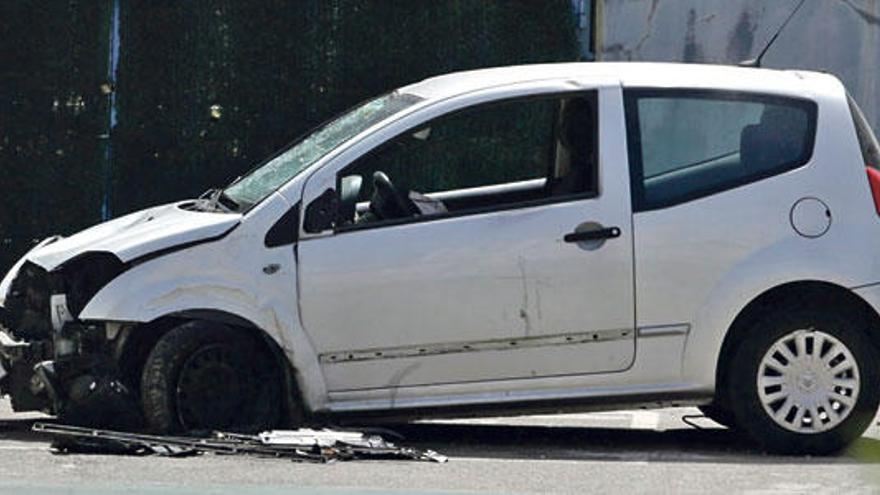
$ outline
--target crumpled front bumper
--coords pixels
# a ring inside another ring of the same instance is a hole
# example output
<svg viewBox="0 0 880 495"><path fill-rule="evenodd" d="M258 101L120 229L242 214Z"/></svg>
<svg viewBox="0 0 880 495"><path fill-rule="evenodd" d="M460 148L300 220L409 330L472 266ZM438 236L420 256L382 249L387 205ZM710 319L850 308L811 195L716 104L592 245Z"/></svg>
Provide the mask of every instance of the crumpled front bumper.
<svg viewBox="0 0 880 495"><path fill-rule="evenodd" d="M121 324L98 321L81 321L76 317L82 308L96 292L125 268L115 255L104 253L95 253L75 259L67 265L50 270L29 260L29 254L20 260L0 284L0 394L9 395L14 411L30 411L37 410L56 415L73 424L88 425L93 424L133 427L139 420L139 408L134 397L122 383L117 354L128 332ZM55 241L51 238L40 244L45 245Z"/></svg>
<svg viewBox="0 0 880 495"><path fill-rule="evenodd" d="M11 332L4 327L0 327L0 394L9 395L14 411L30 411L37 410L51 412L53 403L51 390L46 389L52 383L45 380L45 373L41 371L41 364L49 361L53 355L52 341L46 340L27 342L18 340L13 337Z"/></svg>
<svg viewBox="0 0 880 495"><path fill-rule="evenodd" d="M14 411L29 411L33 410L52 411L52 401L37 371L37 366L42 362L53 359L54 353L49 302L53 281L49 273L28 261L26 255L13 267L0 284L0 369L0 393L9 395Z"/></svg>
<svg viewBox="0 0 880 495"><path fill-rule="evenodd" d="M14 411L20 412L37 410L59 416L72 423L86 425L96 418L106 422L110 420L100 418L108 409L115 414L123 411L129 416L125 420L129 425L138 420L136 406L128 389L121 383L119 370L113 355L113 347L117 342L108 337L105 325L68 322L59 330L53 333L51 340L21 341L13 337L14 333L0 327L0 366L6 370L0 381L0 393L9 395Z"/></svg>
<svg viewBox="0 0 880 495"><path fill-rule="evenodd" d="M112 344L103 323L78 321L68 307L67 289L72 288L81 299L89 297L95 287L84 288L80 279L93 280L89 277L110 265L110 276L120 263L111 256L100 257L99 261L110 260L109 264L92 263L75 266L68 272L60 270L49 271L29 260L30 254L58 239L50 238L41 243L13 267L0 284L0 388L0 393L10 396L14 411L40 410L52 414L62 414L71 401L89 395L88 390L99 377L103 377L115 369L111 349Z"/></svg>

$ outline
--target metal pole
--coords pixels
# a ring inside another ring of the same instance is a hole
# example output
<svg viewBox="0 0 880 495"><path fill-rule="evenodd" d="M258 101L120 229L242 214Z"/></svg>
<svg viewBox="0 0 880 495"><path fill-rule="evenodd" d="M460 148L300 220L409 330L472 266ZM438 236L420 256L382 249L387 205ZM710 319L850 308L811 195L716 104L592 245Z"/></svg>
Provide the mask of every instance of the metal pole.
<svg viewBox="0 0 880 495"><path fill-rule="evenodd" d="M586 61L594 60L594 55L592 52L592 24L591 20L592 8L592 0L572 0L572 6L575 18L576 25L575 27L577 35L579 56L579 60Z"/></svg>
<svg viewBox="0 0 880 495"><path fill-rule="evenodd" d="M106 78L100 89L105 98L105 105L104 130L99 137L101 150L100 155L102 162L103 191L101 209L101 219L105 221L111 218L110 202L112 181L111 179L113 158L112 135L117 123L116 92L117 75L120 52L120 0L108 0L107 21L106 25L107 53Z"/></svg>

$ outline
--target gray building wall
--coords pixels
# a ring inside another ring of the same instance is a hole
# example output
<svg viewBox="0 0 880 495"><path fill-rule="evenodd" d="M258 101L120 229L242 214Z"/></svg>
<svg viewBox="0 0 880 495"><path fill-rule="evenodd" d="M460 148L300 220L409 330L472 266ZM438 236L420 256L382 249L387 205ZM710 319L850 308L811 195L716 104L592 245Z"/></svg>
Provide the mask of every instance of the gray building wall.
<svg viewBox="0 0 880 495"><path fill-rule="evenodd" d="M596 35L597 58L603 60L672 61L733 64L754 57L797 5L800 0L595 0L597 4ZM763 59L765 67L811 69L831 72L841 78L868 116L877 132L880 128L880 0L808 0Z"/></svg>

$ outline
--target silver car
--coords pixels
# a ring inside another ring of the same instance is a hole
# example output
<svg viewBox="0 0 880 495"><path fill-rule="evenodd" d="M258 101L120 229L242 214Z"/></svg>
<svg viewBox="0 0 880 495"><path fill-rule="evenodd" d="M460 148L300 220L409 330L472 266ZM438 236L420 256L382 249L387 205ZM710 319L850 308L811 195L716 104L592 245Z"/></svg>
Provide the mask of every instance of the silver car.
<svg viewBox="0 0 880 495"><path fill-rule="evenodd" d="M211 428L251 429L306 422L696 405L720 423L741 430L771 452L826 454L839 450L865 431L880 402L880 170L880 148L865 119L838 79L826 74L717 66L580 63L499 68L439 76L380 96L333 120L229 185L203 197L133 213L71 236L47 238L19 261L0 284L2 388L18 410L42 409L76 422L117 422L127 410L137 417L129 426L164 432Z"/></svg>

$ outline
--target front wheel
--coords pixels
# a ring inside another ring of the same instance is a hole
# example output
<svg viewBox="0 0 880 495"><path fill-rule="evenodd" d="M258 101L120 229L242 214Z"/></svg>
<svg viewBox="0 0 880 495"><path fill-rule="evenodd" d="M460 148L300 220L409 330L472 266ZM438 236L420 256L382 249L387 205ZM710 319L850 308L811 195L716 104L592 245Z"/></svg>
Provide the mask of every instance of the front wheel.
<svg viewBox="0 0 880 495"><path fill-rule="evenodd" d="M880 401L880 390L878 382L878 352L861 327L861 319L800 307L787 309L770 315L752 328L732 359L727 392L736 423L753 439L771 452L787 454L830 454L840 450L864 433L875 415Z"/></svg>
<svg viewBox="0 0 880 495"><path fill-rule="evenodd" d="M254 337L221 324L195 321L181 325L171 330L160 339L149 355L142 374L141 391L145 419L151 430L162 433L213 430L256 431L276 426L281 419L283 378L271 355L260 347Z"/></svg>

